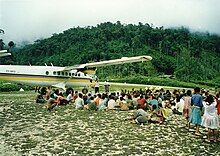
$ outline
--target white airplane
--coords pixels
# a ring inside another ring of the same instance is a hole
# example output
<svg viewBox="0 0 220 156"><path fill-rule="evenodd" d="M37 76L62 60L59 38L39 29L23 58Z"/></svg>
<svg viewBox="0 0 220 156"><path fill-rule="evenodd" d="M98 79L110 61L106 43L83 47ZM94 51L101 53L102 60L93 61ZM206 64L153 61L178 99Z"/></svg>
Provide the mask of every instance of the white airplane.
<svg viewBox="0 0 220 156"><path fill-rule="evenodd" d="M136 57L122 57L121 59L117 59L98 62L82 64L80 65L76 65L67 67L49 66L41 66L13 65L0 65L0 80L4 80L18 83L27 84L38 86L51 86L65 89L66 87L83 86L88 86L91 80L95 79L96 67L115 65L127 63L149 61L153 58L150 56L138 56ZM0 57L5 56L7 56L11 53L7 53L7 51L2 51L4 52L0 52Z"/></svg>

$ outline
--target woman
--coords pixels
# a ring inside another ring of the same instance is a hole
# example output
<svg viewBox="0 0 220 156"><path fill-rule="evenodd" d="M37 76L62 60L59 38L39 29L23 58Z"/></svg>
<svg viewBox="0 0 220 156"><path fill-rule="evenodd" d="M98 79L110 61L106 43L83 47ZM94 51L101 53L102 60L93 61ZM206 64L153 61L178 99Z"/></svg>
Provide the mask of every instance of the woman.
<svg viewBox="0 0 220 156"><path fill-rule="evenodd" d="M203 135L199 132L199 128L201 124L202 120L201 116L202 114L203 103L202 102L203 98L202 97L199 93L200 93L200 89L201 88L198 87L194 88L194 92L195 92L192 96L192 112L190 116L190 123L195 124L196 126L196 130L195 135L199 136Z"/></svg>
<svg viewBox="0 0 220 156"><path fill-rule="evenodd" d="M201 125L207 128L208 128L208 138L207 142L211 142L210 141L211 130L213 130L214 138L214 142L218 142L217 141L216 131L219 125L218 116L217 118L216 109L216 103L212 95L209 95L206 99L204 105L205 110L204 113L202 121L202 124Z"/></svg>

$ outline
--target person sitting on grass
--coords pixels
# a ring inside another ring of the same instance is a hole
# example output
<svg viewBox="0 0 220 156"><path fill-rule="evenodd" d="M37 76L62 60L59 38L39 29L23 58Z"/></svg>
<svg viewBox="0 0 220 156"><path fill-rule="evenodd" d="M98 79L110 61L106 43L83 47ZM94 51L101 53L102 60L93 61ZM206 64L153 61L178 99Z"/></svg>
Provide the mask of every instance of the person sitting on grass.
<svg viewBox="0 0 220 156"><path fill-rule="evenodd" d="M75 101L75 105L77 110L82 110L84 107L84 100L81 98L83 97L82 93L79 93L77 99Z"/></svg>
<svg viewBox="0 0 220 156"><path fill-rule="evenodd" d="M159 109L158 111L156 105L152 105L151 115L149 120L147 121L153 123L158 123L162 124L163 123L165 119L164 119L162 111Z"/></svg>
<svg viewBox="0 0 220 156"><path fill-rule="evenodd" d="M113 95L109 95L109 99L110 99L107 104L108 110L115 110L116 101L114 100L114 96Z"/></svg>
<svg viewBox="0 0 220 156"><path fill-rule="evenodd" d="M204 105L204 109L205 109L201 125L207 128L208 128L208 138L207 142L211 142L210 141L211 130L213 130L214 140L215 144L217 141L216 131L219 125L219 123L216 111L216 103L213 96L212 95L208 95L208 96L205 101Z"/></svg>
<svg viewBox="0 0 220 156"><path fill-rule="evenodd" d="M119 106L120 104L120 110L124 111L128 111L129 109L129 107L127 103L123 97L120 97L120 101Z"/></svg>
<svg viewBox="0 0 220 156"><path fill-rule="evenodd" d="M42 94L38 94L36 98L36 103L45 103L46 101L43 96Z"/></svg>
<svg viewBox="0 0 220 156"><path fill-rule="evenodd" d="M100 102L99 100L98 110L103 110L101 111L107 110L106 103L107 101L104 93L101 97Z"/></svg>
<svg viewBox="0 0 220 156"><path fill-rule="evenodd" d="M94 102L94 97L92 96L91 95L90 100L87 105L88 110L97 110L95 100Z"/></svg>
<svg viewBox="0 0 220 156"><path fill-rule="evenodd" d="M47 103L47 110L50 111L57 105L57 102L54 97L54 94L51 94L49 99Z"/></svg>
<svg viewBox="0 0 220 156"><path fill-rule="evenodd" d="M146 112L142 109L140 104L138 104L137 107L137 113L136 111L133 117L133 118L136 123L142 125L140 124L145 124L147 121L147 117L145 116L147 116Z"/></svg>
<svg viewBox="0 0 220 156"><path fill-rule="evenodd" d="M67 103L67 101L64 97L63 93L61 91L58 96L57 103L59 105L66 105Z"/></svg>

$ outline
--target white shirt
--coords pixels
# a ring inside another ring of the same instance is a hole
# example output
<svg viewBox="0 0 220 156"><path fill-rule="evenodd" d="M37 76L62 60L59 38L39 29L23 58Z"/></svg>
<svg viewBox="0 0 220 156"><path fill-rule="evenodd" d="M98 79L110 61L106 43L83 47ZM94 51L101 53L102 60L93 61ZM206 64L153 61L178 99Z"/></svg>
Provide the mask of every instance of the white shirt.
<svg viewBox="0 0 220 156"><path fill-rule="evenodd" d="M78 109L84 106L84 102L82 98L78 97L75 101L76 109Z"/></svg>

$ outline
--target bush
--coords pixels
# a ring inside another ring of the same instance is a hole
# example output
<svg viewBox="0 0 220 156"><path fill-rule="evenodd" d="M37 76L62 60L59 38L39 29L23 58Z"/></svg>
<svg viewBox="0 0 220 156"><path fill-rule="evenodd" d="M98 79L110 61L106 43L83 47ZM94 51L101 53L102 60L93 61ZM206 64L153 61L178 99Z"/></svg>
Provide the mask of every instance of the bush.
<svg viewBox="0 0 220 156"><path fill-rule="evenodd" d="M0 92L4 92L15 91L19 91L21 87L22 88L25 90L32 90L35 88L33 86L23 85L24 84L9 83L8 82L0 81Z"/></svg>

